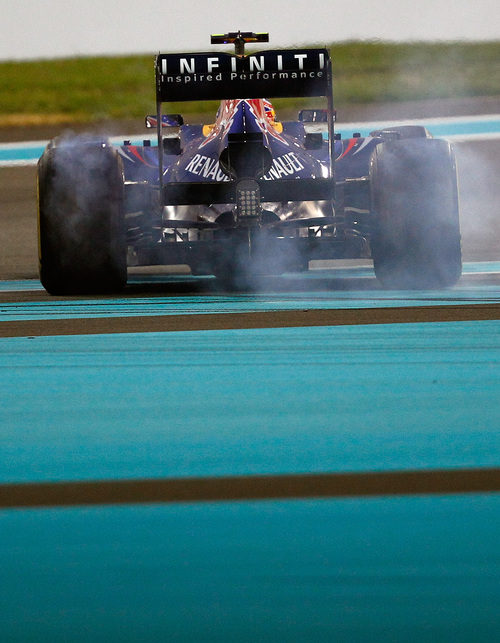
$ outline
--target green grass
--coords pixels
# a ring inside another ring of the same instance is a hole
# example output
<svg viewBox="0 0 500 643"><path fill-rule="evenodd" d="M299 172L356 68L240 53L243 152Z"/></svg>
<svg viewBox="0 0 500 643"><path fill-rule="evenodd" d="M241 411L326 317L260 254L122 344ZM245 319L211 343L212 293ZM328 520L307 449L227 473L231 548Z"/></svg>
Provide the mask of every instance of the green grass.
<svg viewBox="0 0 500 643"><path fill-rule="evenodd" d="M481 96L494 96L500 94L500 41L484 43L428 43L398 44L355 42L331 46L331 50L336 82L336 97L338 101L367 103L372 102L411 100L429 98Z"/></svg>
<svg viewBox="0 0 500 643"><path fill-rule="evenodd" d="M500 41L480 43L416 43L408 44L358 41L331 45L334 74L335 104L381 102L450 97L495 96L500 94ZM0 121L33 116L79 121L140 118L155 111L154 78L154 54L137 56L64 59L48 61L0 62ZM199 111L214 110L213 105L194 103L183 110Z"/></svg>

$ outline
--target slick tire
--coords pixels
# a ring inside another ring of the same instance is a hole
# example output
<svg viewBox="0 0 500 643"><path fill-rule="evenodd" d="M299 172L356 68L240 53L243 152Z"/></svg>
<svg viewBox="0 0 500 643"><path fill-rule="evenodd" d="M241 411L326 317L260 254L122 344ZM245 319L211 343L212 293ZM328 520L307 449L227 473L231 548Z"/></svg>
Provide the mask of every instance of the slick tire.
<svg viewBox="0 0 500 643"><path fill-rule="evenodd" d="M384 287L394 289L429 289L449 287L455 284L460 277L462 269L456 167L452 149L446 141L435 139L417 138L380 143L375 149L371 159L370 173L372 210L375 220L372 242L372 254L376 276Z"/></svg>
<svg viewBox="0 0 500 643"><path fill-rule="evenodd" d="M49 145L38 164L38 225L40 277L42 284L49 293L56 295L65 295L119 291L125 287L127 278L126 249L123 208L123 175L121 161L111 145L95 141L87 142L55 142Z"/></svg>

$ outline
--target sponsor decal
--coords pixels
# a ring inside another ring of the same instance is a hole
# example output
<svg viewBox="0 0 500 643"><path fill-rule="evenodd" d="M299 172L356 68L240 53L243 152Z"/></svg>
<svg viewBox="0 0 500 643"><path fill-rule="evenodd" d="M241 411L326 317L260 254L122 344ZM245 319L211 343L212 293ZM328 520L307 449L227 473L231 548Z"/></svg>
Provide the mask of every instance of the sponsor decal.
<svg viewBox="0 0 500 643"><path fill-rule="evenodd" d="M293 151L273 159L272 167L267 174L263 176L263 180L271 180L283 178L290 176L299 172L305 168L301 161Z"/></svg>
<svg viewBox="0 0 500 643"><path fill-rule="evenodd" d="M219 182L224 181L229 181L229 177L221 170L218 159L196 153L185 167L185 171L189 172L197 176Z"/></svg>
<svg viewBox="0 0 500 643"><path fill-rule="evenodd" d="M157 97L161 101L204 100L222 98L258 98L264 95L271 95L276 97L293 96L325 96L329 85L329 52L325 49L305 49L301 50L280 50L266 51L242 57L232 54L218 53L182 54L160 54L157 58L156 66L157 84Z"/></svg>
<svg viewBox="0 0 500 643"><path fill-rule="evenodd" d="M324 76L322 71L313 71L291 72L286 71L282 72L270 72L242 73L232 72L229 77L230 81L239 80L243 81L262 80L283 80L308 79L320 79ZM175 75L165 75L161 78L163 83L181 83L185 84L201 82L220 82L228 79L222 73L216 74L198 74Z"/></svg>
<svg viewBox="0 0 500 643"><path fill-rule="evenodd" d="M302 50L297 52L291 51L272 51L241 57L229 54L210 55L204 54L181 55L177 54L160 55L157 62L162 84L178 84L207 83L229 81L281 81L303 79L321 79L325 76L326 58L327 53L323 50Z"/></svg>
<svg viewBox="0 0 500 643"><path fill-rule="evenodd" d="M221 170L218 159L210 157L197 153L193 157L185 167L185 171L206 179L220 182L230 180L228 176ZM273 159L272 167L269 171L263 178L265 180L272 180L289 177L303 170L305 167L301 161L293 151Z"/></svg>
<svg viewBox="0 0 500 643"><path fill-rule="evenodd" d="M208 74L215 74L226 71L233 73L277 71L289 70L297 72L312 69L322 71L325 67L325 52L321 50L304 50L300 52L269 52L241 57L228 54L213 55L195 54L190 56L174 55L166 55L160 56L161 74L166 75L186 74L193 75L201 73Z"/></svg>

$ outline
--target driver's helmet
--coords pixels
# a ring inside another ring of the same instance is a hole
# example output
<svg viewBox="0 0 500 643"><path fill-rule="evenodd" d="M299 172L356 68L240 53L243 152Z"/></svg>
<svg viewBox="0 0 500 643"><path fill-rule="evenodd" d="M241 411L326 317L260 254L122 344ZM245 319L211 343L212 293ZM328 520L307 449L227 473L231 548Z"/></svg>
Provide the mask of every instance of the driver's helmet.
<svg viewBox="0 0 500 643"><path fill-rule="evenodd" d="M274 108L271 102L267 99L263 99L265 114L271 124L274 124L276 120L276 113Z"/></svg>
<svg viewBox="0 0 500 643"><path fill-rule="evenodd" d="M228 115L231 115L233 109L240 99L230 99L226 100L222 100L217 110L215 123L203 125L203 135L207 137L215 130L220 127L225 127L231 124L228 119ZM259 119L265 117L269 125L273 127L280 134L283 130L282 124L276 120L276 113L273 104L267 99L246 99L251 103L258 108Z"/></svg>
<svg viewBox="0 0 500 643"><path fill-rule="evenodd" d="M265 114L270 123L273 124L276 122L276 113L274 107L271 102L267 99L262 99L264 107ZM222 110L225 106L227 101L222 100L217 110L216 115L216 121L221 114Z"/></svg>

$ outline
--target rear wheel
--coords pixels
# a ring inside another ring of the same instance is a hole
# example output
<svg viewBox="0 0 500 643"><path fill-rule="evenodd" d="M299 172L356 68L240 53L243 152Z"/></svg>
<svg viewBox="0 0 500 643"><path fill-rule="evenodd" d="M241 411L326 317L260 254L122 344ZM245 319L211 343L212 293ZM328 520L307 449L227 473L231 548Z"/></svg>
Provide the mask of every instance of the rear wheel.
<svg viewBox="0 0 500 643"><path fill-rule="evenodd" d="M125 233L123 215L123 183L121 162L115 150L108 144L93 141L84 143L66 142L48 147L40 160L38 168L39 244L40 278L43 285L50 294L100 293L119 290L125 287L127 278Z"/></svg>
<svg viewBox="0 0 500 643"><path fill-rule="evenodd" d="M372 254L376 276L385 287L402 289L449 287L456 283L462 273L456 169L452 149L446 141L435 139L415 138L407 140L393 141L379 144L373 153L370 170L372 209L376 218L375 228L372 243Z"/></svg>

